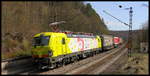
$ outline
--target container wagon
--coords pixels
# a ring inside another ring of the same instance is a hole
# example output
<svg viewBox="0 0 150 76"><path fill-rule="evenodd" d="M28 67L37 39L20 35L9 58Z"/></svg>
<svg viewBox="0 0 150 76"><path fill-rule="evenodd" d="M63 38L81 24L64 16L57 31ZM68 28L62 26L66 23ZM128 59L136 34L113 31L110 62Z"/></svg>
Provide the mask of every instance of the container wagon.
<svg viewBox="0 0 150 76"><path fill-rule="evenodd" d="M114 47L117 48L119 46L120 42L120 38L118 37L114 37L113 39L114 43Z"/></svg>
<svg viewBox="0 0 150 76"><path fill-rule="evenodd" d="M114 48L113 36L111 35L103 35L105 34L101 35L102 39L102 44L103 50L108 50Z"/></svg>

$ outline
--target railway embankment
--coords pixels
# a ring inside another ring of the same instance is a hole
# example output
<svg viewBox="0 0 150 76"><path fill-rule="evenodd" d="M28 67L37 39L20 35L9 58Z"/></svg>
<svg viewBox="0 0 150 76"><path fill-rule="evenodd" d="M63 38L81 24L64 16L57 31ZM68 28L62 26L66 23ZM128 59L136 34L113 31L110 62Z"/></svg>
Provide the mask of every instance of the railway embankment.
<svg viewBox="0 0 150 76"><path fill-rule="evenodd" d="M22 72L26 70L31 69L31 67L35 66L33 65L33 61L31 57L25 57L23 58L11 59L7 60L3 60L1 63L1 68L2 72L0 73L5 74L16 74Z"/></svg>
<svg viewBox="0 0 150 76"><path fill-rule="evenodd" d="M149 65L148 56L150 56L146 53L133 53L132 53L130 58L129 56L127 63L123 66L122 67L119 72L121 72L123 74L131 74L142 75L140 74L144 75L142 74L147 75L149 74Z"/></svg>

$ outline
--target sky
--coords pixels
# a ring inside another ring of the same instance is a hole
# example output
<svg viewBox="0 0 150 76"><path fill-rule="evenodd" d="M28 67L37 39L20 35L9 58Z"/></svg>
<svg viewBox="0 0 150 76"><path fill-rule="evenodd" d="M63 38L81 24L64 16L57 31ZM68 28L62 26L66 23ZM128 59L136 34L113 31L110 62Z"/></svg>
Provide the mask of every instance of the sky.
<svg viewBox="0 0 150 76"><path fill-rule="evenodd" d="M104 19L104 21L107 26L109 30L117 30L115 31L124 30L129 30L129 28L130 27L126 26L118 21L112 17L103 12L103 10L104 10L112 15L117 18L126 23L129 23L129 10L125 10L124 8L127 8L132 7L133 9L132 25L132 30L136 30L142 28L142 26L141 25L145 23L147 20L148 22L149 10L149 6L148 1L87 1L84 3L90 3L95 10L99 15L100 17ZM122 8L117 7L120 5L122 5Z"/></svg>

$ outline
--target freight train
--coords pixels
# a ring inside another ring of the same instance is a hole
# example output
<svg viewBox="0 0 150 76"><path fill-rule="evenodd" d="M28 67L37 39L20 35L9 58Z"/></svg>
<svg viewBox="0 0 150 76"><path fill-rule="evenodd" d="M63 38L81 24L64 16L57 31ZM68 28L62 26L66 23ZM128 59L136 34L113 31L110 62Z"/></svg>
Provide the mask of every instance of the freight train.
<svg viewBox="0 0 150 76"><path fill-rule="evenodd" d="M110 35L101 35L83 34L77 34L62 32L41 32L43 33L36 34L33 38L32 56L34 60L34 63L37 64L39 69L47 69L45 68L51 69L67 64L71 62L78 61L78 60L86 58L97 54L105 50L108 50L114 48L114 43L116 47L117 46L120 46L115 44L116 40L115 42L114 36ZM120 44L122 42L118 43Z"/></svg>

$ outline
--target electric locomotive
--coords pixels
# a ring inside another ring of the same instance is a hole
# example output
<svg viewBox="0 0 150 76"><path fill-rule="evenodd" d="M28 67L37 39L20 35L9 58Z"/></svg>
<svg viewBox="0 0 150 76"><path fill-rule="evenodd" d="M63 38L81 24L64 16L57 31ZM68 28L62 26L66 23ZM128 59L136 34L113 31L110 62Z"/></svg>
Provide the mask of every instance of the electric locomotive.
<svg viewBox="0 0 150 76"><path fill-rule="evenodd" d="M97 54L101 51L102 51L102 38L97 35L78 34L73 34L56 32L41 32L43 33L36 34L33 38L32 56L34 58L34 62L38 64L39 69L51 68L50 69L66 64L70 62L75 61L81 58L85 58L89 56L91 56Z"/></svg>

